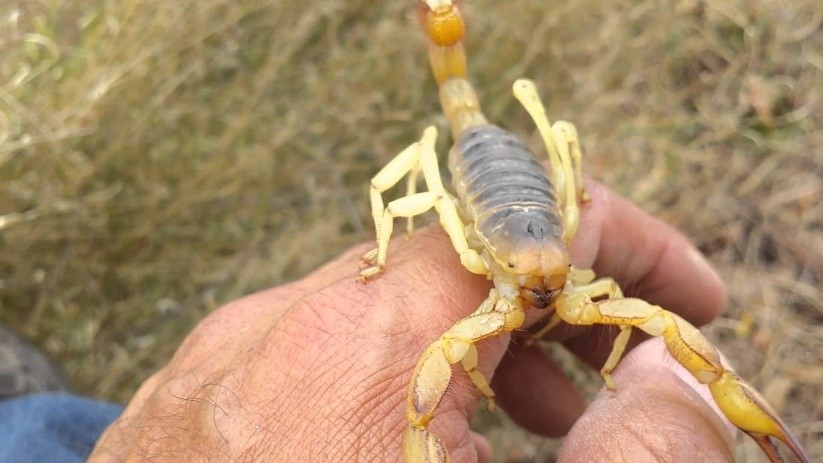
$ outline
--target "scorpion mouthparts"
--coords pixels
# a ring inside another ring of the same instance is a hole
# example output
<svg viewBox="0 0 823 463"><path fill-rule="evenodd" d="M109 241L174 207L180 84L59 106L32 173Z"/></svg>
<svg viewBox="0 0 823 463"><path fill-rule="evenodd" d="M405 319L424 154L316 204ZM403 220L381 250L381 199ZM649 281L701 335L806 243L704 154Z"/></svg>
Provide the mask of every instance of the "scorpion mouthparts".
<svg viewBox="0 0 823 463"><path fill-rule="evenodd" d="M541 288L539 289L523 288L522 294L525 300L530 306L540 309L544 309L550 306L559 293L559 290L549 290Z"/></svg>
<svg viewBox="0 0 823 463"><path fill-rule="evenodd" d="M535 292L535 298L538 307L542 309L548 307L551 301L551 297L549 294L542 292Z"/></svg>

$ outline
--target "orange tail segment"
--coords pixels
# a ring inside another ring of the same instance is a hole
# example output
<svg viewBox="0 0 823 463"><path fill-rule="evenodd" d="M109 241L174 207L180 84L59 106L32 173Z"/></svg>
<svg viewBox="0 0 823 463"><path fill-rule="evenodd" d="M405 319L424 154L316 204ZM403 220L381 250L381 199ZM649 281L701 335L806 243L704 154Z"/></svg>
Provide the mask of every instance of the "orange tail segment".
<svg viewBox="0 0 823 463"><path fill-rule="evenodd" d="M434 76L439 85L451 78L465 78L467 73L466 58L462 42L465 28L463 18L457 5L449 0L424 0L419 7L418 14L429 41L429 54L430 62Z"/></svg>
<svg viewBox="0 0 823 463"><path fill-rule="evenodd" d="M429 41L429 60L433 75L438 84L441 106L451 128L455 141L469 127L488 123L481 111L476 93L467 78L467 63L462 41L465 29L465 24L458 4L450 0L421 0L418 11L418 16Z"/></svg>

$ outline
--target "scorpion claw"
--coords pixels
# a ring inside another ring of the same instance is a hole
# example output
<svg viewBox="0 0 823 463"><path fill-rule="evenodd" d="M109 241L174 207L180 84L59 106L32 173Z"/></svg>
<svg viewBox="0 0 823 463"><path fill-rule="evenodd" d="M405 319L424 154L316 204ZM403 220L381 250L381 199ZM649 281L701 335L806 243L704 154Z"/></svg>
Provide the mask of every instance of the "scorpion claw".
<svg viewBox="0 0 823 463"><path fill-rule="evenodd" d="M409 426L403 434L404 461L407 463L446 463L450 462L450 458L445 446L437 437L424 429Z"/></svg>
<svg viewBox="0 0 823 463"><path fill-rule="evenodd" d="M771 439L773 437L784 443L796 456L801 462L810 463L811 459L794 435L760 394L748 383L732 372L726 370L720 378L708 385L718 406L729 421L754 439L773 463L783 461Z"/></svg>

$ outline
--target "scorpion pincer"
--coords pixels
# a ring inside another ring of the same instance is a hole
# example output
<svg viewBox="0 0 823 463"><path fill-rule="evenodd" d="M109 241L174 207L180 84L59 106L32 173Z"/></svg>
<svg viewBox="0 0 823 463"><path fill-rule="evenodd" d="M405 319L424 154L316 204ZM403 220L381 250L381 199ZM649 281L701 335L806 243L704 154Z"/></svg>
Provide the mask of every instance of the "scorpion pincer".
<svg viewBox="0 0 823 463"><path fill-rule="evenodd" d="M633 328L663 339L672 357L710 389L712 396L729 421L755 439L772 462L782 461L772 437L782 441L803 463L811 460L796 438L755 389L723 365L716 350L697 329L680 316L639 299L624 297L617 283L609 278L595 279L594 272L571 267L568 248L578 226L579 204L587 199L582 181L580 148L575 127L567 122L549 123L533 82L521 79L513 83L514 94L534 120L548 152L550 170L548 175L526 146L515 135L489 123L481 112L476 94L466 75L466 60L462 43L464 24L458 7L450 0L423 0L420 4L422 22L429 40L429 61L438 86L441 105L455 141L448 158L454 193L446 192L440 177L435 146L437 132L433 126L425 129L421 139L398 154L371 181L370 197L378 247L363 257L370 266L359 273L361 282L382 272L386 264L387 250L395 217L408 217L410 232L413 217L434 208L463 265L471 272L487 276L494 284L487 298L473 313L459 321L426 348L412 375L407 402L408 426L402 437L406 462L449 462L448 449L427 428L451 380L452 364L460 362L475 386L493 403L494 393L484 375L477 370L477 341L522 327L528 308L548 309L552 316L548 324L531 339L537 339L560 322L576 325L615 325L621 330L601 371L608 389L616 389L611 373L624 352ZM384 205L381 194L408 176L408 195ZM416 192L417 178L422 171L427 191Z"/></svg>

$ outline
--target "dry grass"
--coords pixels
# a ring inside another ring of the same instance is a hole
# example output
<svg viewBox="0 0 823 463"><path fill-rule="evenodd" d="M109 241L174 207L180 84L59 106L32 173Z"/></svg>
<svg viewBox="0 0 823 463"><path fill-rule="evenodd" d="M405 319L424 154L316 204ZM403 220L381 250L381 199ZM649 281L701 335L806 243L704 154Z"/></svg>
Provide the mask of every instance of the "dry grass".
<svg viewBox="0 0 823 463"><path fill-rule="evenodd" d="M239 1L82 0L59 2L11 0L0 7L0 320L17 328L62 362L79 392L124 402L149 373L165 362L190 327L206 313L227 300L298 277L355 243L369 238L365 184L369 176L430 123L442 123L411 1L319 0ZM585 140L587 171L688 234L719 268L731 291L729 310L705 331L787 418L816 457L823 458L823 291L823 106L820 101L823 58L822 9L816 0L622 1L618 0L512 1L469 0L469 64L490 118L524 135L534 134L531 123L510 95L510 83L520 75L534 78L547 98L551 116L575 122ZM522 444L520 459L551 458L544 440L532 447ZM758 461L756 448L748 441L740 449L741 461Z"/></svg>

